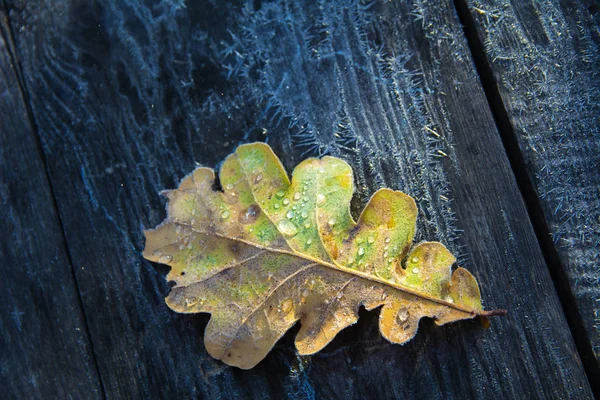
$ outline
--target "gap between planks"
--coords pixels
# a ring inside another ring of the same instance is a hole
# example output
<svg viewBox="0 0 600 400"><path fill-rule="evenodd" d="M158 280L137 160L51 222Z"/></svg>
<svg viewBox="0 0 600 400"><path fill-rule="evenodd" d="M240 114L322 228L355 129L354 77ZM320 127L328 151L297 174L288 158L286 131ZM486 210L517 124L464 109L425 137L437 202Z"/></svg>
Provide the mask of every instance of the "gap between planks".
<svg viewBox="0 0 600 400"><path fill-rule="evenodd" d="M466 0L453 0L457 15L462 26L471 55L484 92L517 183L522 196L532 225L543 255L569 327L591 388L596 398L600 398L600 367L593 351L592 346L576 304L575 297L571 289L564 265L552 240L551 232L544 216L543 210L532 181L527 172L524 158L519 146L517 138L503 101L491 67L488 61L482 41L478 34L476 25Z"/></svg>
<svg viewBox="0 0 600 400"><path fill-rule="evenodd" d="M20 91L27 114L28 121L31 127L35 142L41 161L44 166L44 176L49 185L52 202L51 207L54 209L57 216L61 237L64 243L65 252L69 265L73 282L77 295L77 306L80 310L83 320L84 327L91 349L92 360L96 373L100 382L100 393L103 399L107 398L104 381L100 371L96 353L83 303L79 286L73 265L72 256L68 244L63 221L59 210L52 180L51 180L48 166L38 129L33 113L31 102L29 97L17 51L13 30L13 26L10 18L9 7L5 0L0 3L0 11L5 13L8 33L7 42L10 46L9 50Z"/></svg>

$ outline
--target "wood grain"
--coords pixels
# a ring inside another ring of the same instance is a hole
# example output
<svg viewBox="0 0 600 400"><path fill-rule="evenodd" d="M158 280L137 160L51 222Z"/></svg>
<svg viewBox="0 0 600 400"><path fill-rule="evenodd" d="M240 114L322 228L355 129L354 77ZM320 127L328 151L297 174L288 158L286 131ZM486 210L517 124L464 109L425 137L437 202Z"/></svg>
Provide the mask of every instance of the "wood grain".
<svg viewBox="0 0 600 400"><path fill-rule="evenodd" d="M527 173L538 198L546 224L572 292L575 302L572 312L579 314L585 328L588 340L598 362L600 354L600 257L600 95L600 7L589 1L565 0L511 2L502 0L477 0L468 2L481 40L485 45L485 52L512 127L512 132L521 150ZM600 378L596 364L596 379Z"/></svg>
<svg viewBox="0 0 600 400"><path fill-rule="evenodd" d="M3 398L101 398L102 390L94 361L68 254L38 144L20 88L9 24L4 11L0 9L0 231L3 235L0 244L0 280L1 284L0 297L0 350L0 386Z"/></svg>
<svg viewBox="0 0 600 400"><path fill-rule="evenodd" d="M479 82L452 4L448 1L424 5L419 2L341 2L251 1L228 4L188 2L47 1L31 6L25 1L13 1L10 17L15 27L17 48L81 292L101 375L109 397L345 398L591 398L590 390ZM241 371L209 358L201 341L207 317L179 315L169 311L162 299L169 291L163 272L141 258L143 227L153 227L165 217L158 190L172 187L198 163L214 167L240 143L266 139L283 159L288 171L305 157L329 154L344 158L354 167L359 189L353 210L358 211L374 190L387 185L416 197L420 211L418 240L438 240L446 244L481 283L486 308L509 308L509 317L494 320L487 331L476 320L436 329L431 321L422 322L418 336L404 347L386 342L377 332L377 312L362 312L359 323L341 333L323 352L311 357L295 357L292 331L256 369Z"/></svg>

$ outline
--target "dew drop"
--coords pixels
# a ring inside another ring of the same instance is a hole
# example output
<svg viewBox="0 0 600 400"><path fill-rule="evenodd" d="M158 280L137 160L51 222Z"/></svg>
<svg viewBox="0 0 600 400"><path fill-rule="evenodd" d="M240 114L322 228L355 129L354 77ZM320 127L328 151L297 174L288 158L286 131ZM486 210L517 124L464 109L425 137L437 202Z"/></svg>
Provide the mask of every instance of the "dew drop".
<svg viewBox="0 0 600 400"><path fill-rule="evenodd" d="M258 183L263 179L263 175L262 174L258 174L255 178L255 183Z"/></svg>
<svg viewBox="0 0 600 400"><path fill-rule="evenodd" d="M275 203L274 206L275 209L279 209L280 208L280 204L279 203Z"/></svg>
<svg viewBox="0 0 600 400"><path fill-rule="evenodd" d="M297 234L298 230L295 224L289 220L283 219L278 223L278 228L284 235L289 236L293 236Z"/></svg>
<svg viewBox="0 0 600 400"><path fill-rule="evenodd" d="M388 244L392 241L391 240L388 236L387 239L386 237L384 241L387 245Z"/></svg>
<svg viewBox="0 0 600 400"><path fill-rule="evenodd" d="M282 198L285 194L286 193L282 190L278 190L280 191L276 192L276 196L279 198Z"/></svg>
<svg viewBox="0 0 600 400"><path fill-rule="evenodd" d="M387 251L383 253L383 257L386 258L387 258L389 254Z"/></svg>
<svg viewBox="0 0 600 400"><path fill-rule="evenodd" d="M408 309L405 306L398 311L397 318L397 320L398 324L402 325L406 323L408 321L409 315Z"/></svg>
<svg viewBox="0 0 600 400"><path fill-rule="evenodd" d="M296 192L293 197L294 200L296 201L300 200L301 196L302 195L298 192Z"/></svg>
<svg viewBox="0 0 600 400"><path fill-rule="evenodd" d="M301 217L304 219L308 217L308 213L305 211L304 210L301 214Z"/></svg>
<svg viewBox="0 0 600 400"><path fill-rule="evenodd" d="M304 226L305 229L309 229L311 225L309 224L311 223L306 223Z"/></svg>
<svg viewBox="0 0 600 400"><path fill-rule="evenodd" d="M239 216L240 223L245 224L247 224L255 222L258 217L260 213L260 209L258 205L256 204L252 204L242 213Z"/></svg>
<svg viewBox="0 0 600 400"><path fill-rule="evenodd" d="M415 256L416 257L412 257L411 262L413 263L417 263L419 260L419 258Z"/></svg>
<svg viewBox="0 0 600 400"><path fill-rule="evenodd" d="M284 206L285 205L288 205L290 202L288 198L284 198L282 202Z"/></svg>
<svg viewBox="0 0 600 400"><path fill-rule="evenodd" d="M312 243L312 239L310 238L309 237L306 241L306 246L310 246Z"/></svg>
<svg viewBox="0 0 600 400"><path fill-rule="evenodd" d="M393 261L393 258L391 257L390 258L389 257L387 261L390 265Z"/></svg>
<svg viewBox="0 0 600 400"><path fill-rule="evenodd" d="M288 219L292 219L294 216L294 215L293 211L288 211L286 215L286 216Z"/></svg>
<svg viewBox="0 0 600 400"><path fill-rule="evenodd" d="M369 244L373 244L375 240L373 236L369 236L367 240L367 241Z"/></svg>
<svg viewBox="0 0 600 400"><path fill-rule="evenodd" d="M233 189L234 185L233 187L233 184L229 183L230 184L227 184L225 188L229 191Z"/></svg>
<svg viewBox="0 0 600 400"><path fill-rule="evenodd" d="M192 297L193 298L185 298L185 300L184 300L187 307L191 307L198 303L198 301L197 299Z"/></svg>
<svg viewBox="0 0 600 400"><path fill-rule="evenodd" d="M159 263L165 264L171 262L173 259L174 258L170 255L161 255L158 260Z"/></svg>
<svg viewBox="0 0 600 400"><path fill-rule="evenodd" d="M336 222L337 221L333 218L332 218L328 220L328 225L330 226L334 226Z"/></svg>
<svg viewBox="0 0 600 400"><path fill-rule="evenodd" d="M365 253L365 252L364 248L360 247L358 250L358 254L359 256L363 256Z"/></svg>
<svg viewBox="0 0 600 400"><path fill-rule="evenodd" d="M307 297L310 293L308 289L304 289L303 293L302 294L303 297Z"/></svg>
<svg viewBox="0 0 600 400"><path fill-rule="evenodd" d="M418 274L420 271L420 269L418 268L413 268L412 271L414 274Z"/></svg>
<svg viewBox="0 0 600 400"><path fill-rule="evenodd" d="M317 204L321 205L322 204L324 203L326 199L325 195L321 194L318 194L317 197Z"/></svg>
<svg viewBox="0 0 600 400"><path fill-rule="evenodd" d="M231 213L227 210L226 210L221 213L221 217L222 219L226 219L229 218L230 214Z"/></svg>

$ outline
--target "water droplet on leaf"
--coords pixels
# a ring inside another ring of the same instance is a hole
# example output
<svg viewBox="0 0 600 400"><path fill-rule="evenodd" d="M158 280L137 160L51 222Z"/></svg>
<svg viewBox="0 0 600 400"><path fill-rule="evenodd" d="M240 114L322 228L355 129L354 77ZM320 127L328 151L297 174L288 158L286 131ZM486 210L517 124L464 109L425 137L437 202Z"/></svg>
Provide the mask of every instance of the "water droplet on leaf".
<svg viewBox="0 0 600 400"><path fill-rule="evenodd" d="M161 255L158 260L159 263L165 264L171 262L173 259L174 258L170 255Z"/></svg>
<svg viewBox="0 0 600 400"><path fill-rule="evenodd" d="M255 222L258 217L260 213L260 207L256 204L252 204L242 213L241 213L239 217L240 223L245 224L247 224Z"/></svg>
<svg viewBox="0 0 600 400"><path fill-rule="evenodd" d="M225 219L229 218L230 214L230 211L226 210L221 213L221 218L223 219Z"/></svg>
<svg viewBox="0 0 600 400"><path fill-rule="evenodd" d="M198 303L198 300L196 298L192 297L190 298L185 298L185 303L187 307L191 307Z"/></svg>
<svg viewBox="0 0 600 400"><path fill-rule="evenodd" d="M397 318L397 320L398 324L402 325L406 323L408 321L409 315L408 309L405 306L398 311Z"/></svg>
<svg viewBox="0 0 600 400"><path fill-rule="evenodd" d="M292 222L288 220L284 219L278 223L278 228L284 235L289 236L293 236L297 234L298 230L296 225Z"/></svg>

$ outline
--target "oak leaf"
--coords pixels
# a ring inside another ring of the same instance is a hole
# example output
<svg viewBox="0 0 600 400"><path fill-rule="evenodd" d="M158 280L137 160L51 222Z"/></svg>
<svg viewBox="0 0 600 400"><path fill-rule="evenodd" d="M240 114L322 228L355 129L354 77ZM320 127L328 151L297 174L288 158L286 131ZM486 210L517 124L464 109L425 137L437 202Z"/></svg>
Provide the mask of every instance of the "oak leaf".
<svg viewBox="0 0 600 400"><path fill-rule="evenodd" d="M330 342L338 332L357 321L360 305L369 310L382 306L378 325L382 335L391 342L404 343L414 338L421 317L432 317L438 325L469 318L502 314L503 310L483 311L478 283L469 272L462 268L450 270L456 259L441 243L425 242L411 247L416 228L417 206L407 194L383 188L373 195L356 223L348 210L354 190L352 169L345 161L334 157L310 158L300 163L294 170L291 183L280 161L267 144L255 143L240 146L224 161L219 174L222 191L213 190L215 178L213 170L200 167L181 181L178 189L163 192L168 198L167 219L155 229L146 231L144 258L171 266L167 279L176 283L166 300L169 308L181 313L212 313L205 332L205 348L215 358L243 369L251 368L261 361L290 327L300 320L301 327L295 341L298 352L305 355L317 352Z"/></svg>

